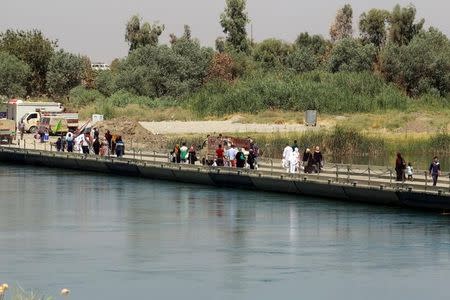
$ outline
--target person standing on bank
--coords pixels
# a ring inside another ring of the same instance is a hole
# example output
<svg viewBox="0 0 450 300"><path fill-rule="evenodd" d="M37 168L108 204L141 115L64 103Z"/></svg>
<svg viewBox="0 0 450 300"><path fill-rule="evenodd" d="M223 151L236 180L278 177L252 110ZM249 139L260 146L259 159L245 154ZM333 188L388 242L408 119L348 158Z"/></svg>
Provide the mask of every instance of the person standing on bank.
<svg viewBox="0 0 450 300"><path fill-rule="evenodd" d="M432 177L433 181L433 186L436 186L437 184L438 178L441 174L441 169L439 161L437 156L436 155L433 159L432 163L431 163L429 168L429 172Z"/></svg>
<svg viewBox="0 0 450 300"><path fill-rule="evenodd" d="M396 181L404 181L405 179L405 175L406 163L400 153L397 153L397 156L395 165L396 177Z"/></svg>

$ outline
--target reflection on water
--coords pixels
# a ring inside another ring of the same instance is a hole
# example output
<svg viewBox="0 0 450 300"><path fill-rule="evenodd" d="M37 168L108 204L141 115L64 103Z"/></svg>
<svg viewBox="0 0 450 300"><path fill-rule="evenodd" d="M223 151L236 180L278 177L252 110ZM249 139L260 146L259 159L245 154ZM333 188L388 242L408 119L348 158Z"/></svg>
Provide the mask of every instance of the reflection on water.
<svg viewBox="0 0 450 300"><path fill-rule="evenodd" d="M72 290L71 299L121 299L125 298L182 299L322 299L448 299L447 280L450 274L450 217L389 208L352 204L318 199L179 184L67 171L0 165L0 282L17 283L30 288L37 288L53 296L64 286Z"/></svg>

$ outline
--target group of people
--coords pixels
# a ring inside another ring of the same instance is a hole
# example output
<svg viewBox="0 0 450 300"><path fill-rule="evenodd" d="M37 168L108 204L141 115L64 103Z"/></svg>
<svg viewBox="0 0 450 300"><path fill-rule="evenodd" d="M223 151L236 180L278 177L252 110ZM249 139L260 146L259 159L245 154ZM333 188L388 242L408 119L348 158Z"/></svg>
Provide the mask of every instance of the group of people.
<svg viewBox="0 0 450 300"><path fill-rule="evenodd" d="M283 151L282 160L282 165L286 170L286 172L294 174L302 171L305 173L320 173L324 165L324 158L320 150L320 146L315 147L314 151L311 151L311 149L306 147L302 155L300 153L298 144L296 140L292 146L287 143Z"/></svg>
<svg viewBox="0 0 450 300"><path fill-rule="evenodd" d="M242 147L236 147L233 143L228 149L224 149L223 145L219 144L215 152L215 158L213 166L225 166L233 168L242 168L257 169L257 160L259 152L257 147L255 143L251 143L248 151Z"/></svg>
<svg viewBox="0 0 450 300"><path fill-rule="evenodd" d="M170 151L170 156L169 158L171 162L176 163L183 163L194 164L198 160L195 145L191 145L189 148L186 146L186 142L183 142L180 148L179 144L177 144L175 146L171 152Z"/></svg>
<svg viewBox="0 0 450 300"><path fill-rule="evenodd" d="M402 156L401 153L397 153L397 156L395 164L396 177L396 181L400 181L405 182L406 178L411 181L413 181L414 170L412 165L409 161L407 165L405 160ZM435 156L432 161L428 169L429 174L432 178L433 186L436 186L438 181L439 176L441 176L441 168L439 160L437 156Z"/></svg>
<svg viewBox="0 0 450 300"><path fill-rule="evenodd" d="M112 135L109 130L106 131L103 138L100 137L100 133L98 128L94 128L90 131L88 131L76 135L76 134L70 131L65 135L60 136L55 143L56 151L79 152L86 155L91 153L97 155L103 156L116 155L117 157L121 157L125 155L125 145L120 135Z"/></svg>

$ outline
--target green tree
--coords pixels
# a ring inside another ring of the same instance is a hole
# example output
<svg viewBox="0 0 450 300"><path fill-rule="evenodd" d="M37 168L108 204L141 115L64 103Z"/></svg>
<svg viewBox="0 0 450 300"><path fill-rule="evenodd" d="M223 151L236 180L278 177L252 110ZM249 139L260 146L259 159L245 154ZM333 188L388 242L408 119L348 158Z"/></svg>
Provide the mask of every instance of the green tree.
<svg viewBox="0 0 450 300"><path fill-rule="evenodd" d="M147 22L142 23L142 19L137 15L133 15L126 25L125 39L130 45L129 52L131 52L139 47L150 45L151 46L157 46L160 36L164 30L165 26L155 23L152 25Z"/></svg>
<svg viewBox="0 0 450 300"><path fill-rule="evenodd" d="M246 10L246 0L226 0L226 7L224 11L220 17L220 23L223 29L223 33L227 34L226 40L231 46L235 50L239 52L247 52L249 49L249 42L247 36L246 25L250 22Z"/></svg>
<svg viewBox="0 0 450 300"><path fill-rule="evenodd" d="M287 60L289 68L299 73L312 71L318 68L319 64L319 60L317 56L310 48L303 47L301 48L297 48L294 52L290 54Z"/></svg>
<svg viewBox="0 0 450 300"><path fill-rule="evenodd" d="M405 7L400 7L400 5L396 5L390 15L389 20L390 27L389 31L389 35L390 41L395 43L399 45L405 45L409 43L415 35L416 35L422 30L425 20L423 19L419 20L419 22L415 23L416 15L416 8L412 5Z"/></svg>
<svg viewBox="0 0 450 300"><path fill-rule="evenodd" d="M64 96L74 87L81 84L84 68L83 59L79 56L67 52L60 50L54 54L49 63L49 69L47 75L47 88L51 95L58 97Z"/></svg>
<svg viewBox="0 0 450 300"><path fill-rule="evenodd" d="M287 58L291 51L291 46L283 41L275 39L266 39L256 45L253 51L253 56L254 60L262 64L263 68L267 70L279 68L287 64Z"/></svg>
<svg viewBox="0 0 450 300"><path fill-rule="evenodd" d="M394 43L389 43L382 52L380 56L381 71L387 81L391 81L403 88L410 96L417 96L426 93L438 94L442 96L448 95L450 91L450 41L444 34L432 27L429 31L420 33L413 38L409 44L400 46Z"/></svg>
<svg viewBox="0 0 450 300"><path fill-rule="evenodd" d="M371 44L363 45L356 40L352 38L346 38L336 43L332 50L330 57L329 64L329 70L334 73L343 71L358 72L369 70L371 70L376 55L376 51L375 46Z"/></svg>
<svg viewBox="0 0 450 300"><path fill-rule="evenodd" d="M201 47L200 42L196 39L192 39L191 32L189 25L184 25L184 32L182 37L177 39L171 46L173 52L181 57L184 61L186 78L181 77L182 81L186 82L190 89L195 89L201 86L208 73L208 69L210 65L213 55L213 49L209 48Z"/></svg>
<svg viewBox="0 0 450 300"><path fill-rule="evenodd" d="M294 43L294 47L298 49L302 48L306 48L307 49L315 55L320 56L324 56L331 47L330 43L323 38L322 36L318 35L309 35L308 31L300 34L297 38Z"/></svg>
<svg viewBox="0 0 450 300"><path fill-rule="evenodd" d="M347 38L351 37L353 33L352 25L353 19L353 10L350 4L346 4L344 7L338 10L334 23L330 26L330 34L332 42L335 42Z"/></svg>
<svg viewBox="0 0 450 300"><path fill-rule="evenodd" d="M29 66L25 63L13 55L6 52L0 52L0 95L10 97L15 97L24 96L26 93L26 86L28 78L31 74Z"/></svg>
<svg viewBox="0 0 450 300"><path fill-rule="evenodd" d="M367 12L365 12L360 16L359 27L362 40L366 43L371 43L380 48L385 42L387 34L387 26L390 15L389 11L377 9L372 9Z"/></svg>
<svg viewBox="0 0 450 300"><path fill-rule="evenodd" d="M183 37L177 39L175 43L170 47L163 45L154 47L150 46L141 47L130 53L128 57L120 64L117 76L117 88L126 90L136 95L147 96L152 98L166 96L180 96L196 89L202 84L206 76L212 55L212 49L201 48L198 42L199 41Z"/></svg>
<svg viewBox="0 0 450 300"><path fill-rule="evenodd" d="M57 43L46 38L40 30L24 31L20 30L16 31L12 30L8 30L5 32L0 34L0 51L5 51L15 56L29 65L31 69L31 76L27 86L27 94L36 95L46 93L46 78L49 62L57 45Z"/></svg>
<svg viewBox="0 0 450 300"><path fill-rule="evenodd" d="M98 72L96 77L95 78L95 88L99 91L104 95L106 96L110 96L117 90L116 83L116 78L114 73L110 70L103 70Z"/></svg>

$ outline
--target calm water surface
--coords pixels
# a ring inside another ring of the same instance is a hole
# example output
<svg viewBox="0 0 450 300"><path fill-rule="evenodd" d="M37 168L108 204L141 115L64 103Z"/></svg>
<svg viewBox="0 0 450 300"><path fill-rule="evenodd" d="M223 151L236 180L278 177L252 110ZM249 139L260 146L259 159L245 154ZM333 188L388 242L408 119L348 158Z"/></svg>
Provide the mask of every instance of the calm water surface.
<svg viewBox="0 0 450 300"><path fill-rule="evenodd" d="M56 296L62 287L68 287L72 292L70 299L319 299L449 299L448 281L450 277L450 217L391 208L349 204L327 200L188 185L49 169L0 165L0 281L40 290L43 294Z"/></svg>

